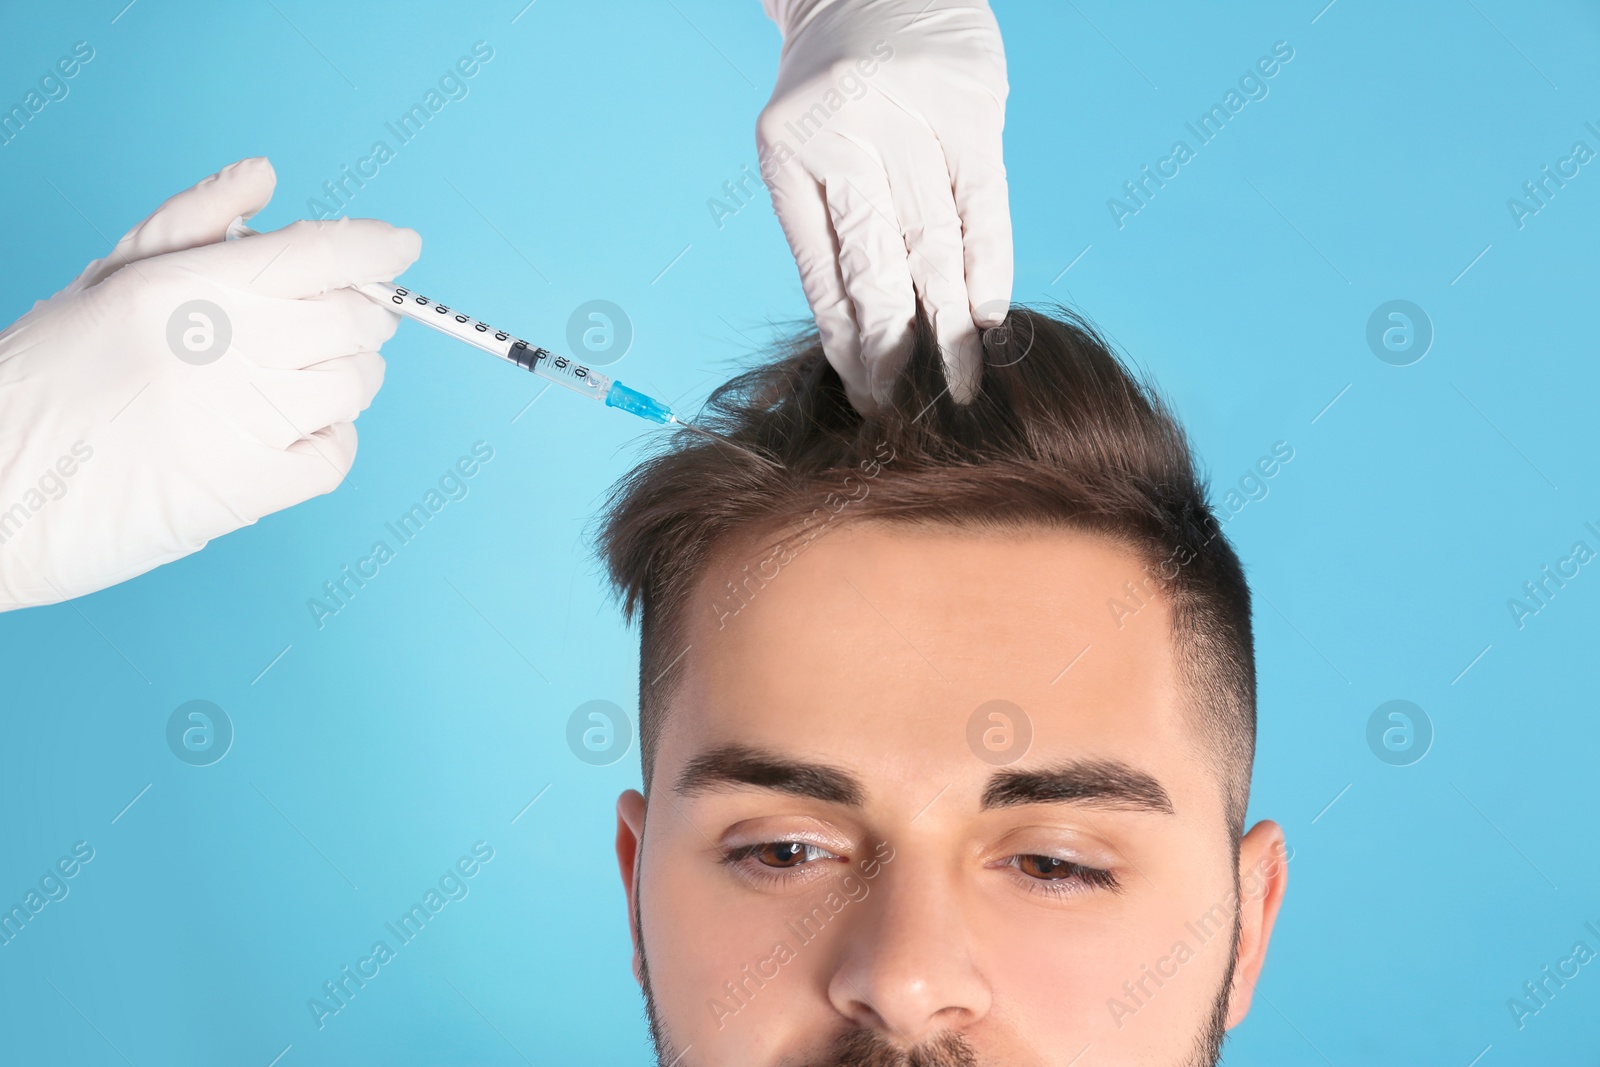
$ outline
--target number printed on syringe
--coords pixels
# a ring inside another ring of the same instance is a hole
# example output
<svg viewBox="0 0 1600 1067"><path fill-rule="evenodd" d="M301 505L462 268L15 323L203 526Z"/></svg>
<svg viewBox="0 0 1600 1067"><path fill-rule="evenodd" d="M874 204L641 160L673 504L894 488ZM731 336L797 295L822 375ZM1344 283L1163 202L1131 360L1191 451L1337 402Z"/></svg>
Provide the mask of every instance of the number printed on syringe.
<svg viewBox="0 0 1600 1067"><path fill-rule="evenodd" d="M460 329L450 329L451 322L434 320L429 323L463 339L490 350L503 357L508 354L511 338L509 334L484 322L457 313L452 316L453 322ZM438 315L451 316L449 306L434 303L421 294L414 294L405 288L395 287L391 299L394 304L405 305L408 299L419 307L431 307ZM492 334L494 340L506 344L506 348L497 350L489 349L483 338L470 336L467 332L469 325L472 332L478 334Z"/></svg>
<svg viewBox="0 0 1600 1067"><path fill-rule="evenodd" d="M565 356L555 354L517 338L484 322L459 313L452 313L448 306L432 302L429 298L400 287L372 286L388 292L390 302L399 306L406 315L511 362L547 379L599 398L607 394L612 380ZM431 307L435 316L423 316L418 309Z"/></svg>

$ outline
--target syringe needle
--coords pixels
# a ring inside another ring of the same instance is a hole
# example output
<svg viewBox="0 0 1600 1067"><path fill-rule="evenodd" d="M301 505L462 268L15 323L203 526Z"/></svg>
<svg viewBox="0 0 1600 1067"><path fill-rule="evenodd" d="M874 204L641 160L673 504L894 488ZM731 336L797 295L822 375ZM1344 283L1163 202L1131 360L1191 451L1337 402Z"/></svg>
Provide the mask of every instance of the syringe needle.
<svg viewBox="0 0 1600 1067"><path fill-rule="evenodd" d="M724 436L702 428L673 415L672 423L705 437L720 445L724 445L737 449L779 471L786 470L782 465Z"/></svg>

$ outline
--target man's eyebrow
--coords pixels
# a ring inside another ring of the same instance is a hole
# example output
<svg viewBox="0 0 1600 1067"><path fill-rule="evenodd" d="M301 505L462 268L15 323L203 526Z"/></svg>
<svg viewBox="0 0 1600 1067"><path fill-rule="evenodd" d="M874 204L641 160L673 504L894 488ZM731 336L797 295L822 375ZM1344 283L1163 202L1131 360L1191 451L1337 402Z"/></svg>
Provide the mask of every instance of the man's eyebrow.
<svg viewBox="0 0 1600 1067"><path fill-rule="evenodd" d="M1155 778L1116 760L1087 760L1067 762L1040 770L1027 771L1005 770L992 776L984 792L982 806L984 810L1040 803L1069 803L1112 809L1174 814L1174 808L1166 791Z"/></svg>
<svg viewBox="0 0 1600 1067"><path fill-rule="evenodd" d="M864 802L865 788L855 776L839 768L797 760L746 745L730 744L712 749L693 758L679 775L674 788L679 795L692 796L728 787L751 786L811 799L857 807Z"/></svg>

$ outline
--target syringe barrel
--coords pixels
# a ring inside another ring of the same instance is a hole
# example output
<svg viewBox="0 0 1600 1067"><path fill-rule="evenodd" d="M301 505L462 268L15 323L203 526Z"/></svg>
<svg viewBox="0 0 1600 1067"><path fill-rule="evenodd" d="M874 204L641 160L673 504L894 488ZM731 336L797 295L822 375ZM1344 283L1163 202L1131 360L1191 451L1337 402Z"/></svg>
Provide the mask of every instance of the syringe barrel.
<svg viewBox="0 0 1600 1067"><path fill-rule="evenodd" d="M522 367L545 379L602 402L606 400L612 385L610 378L568 357L555 354L403 287L377 282L356 286L362 294L400 314Z"/></svg>
<svg viewBox="0 0 1600 1067"><path fill-rule="evenodd" d="M516 338L505 358L541 377L579 392L603 402L613 387L612 379L566 356L556 354Z"/></svg>
<svg viewBox="0 0 1600 1067"><path fill-rule="evenodd" d="M406 288L382 282L375 282L356 286L357 291L403 316L502 358L508 358L509 350L516 339L506 332Z"/></svg>

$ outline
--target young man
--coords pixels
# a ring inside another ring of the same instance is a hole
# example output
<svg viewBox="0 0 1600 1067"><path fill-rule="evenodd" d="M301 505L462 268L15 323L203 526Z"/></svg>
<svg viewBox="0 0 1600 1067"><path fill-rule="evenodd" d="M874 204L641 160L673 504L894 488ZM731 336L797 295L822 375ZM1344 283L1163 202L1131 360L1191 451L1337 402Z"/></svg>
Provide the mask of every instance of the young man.
<svg viewBox="0 0 1600 1067"><path fill-rule="evenodd" d="M815 343L805 343L719 389L704 420L740 447L681 437L616 487L601 542L628 615L641 617L641 744L645 793L625 792L618 804L617 850L652 1034L662 1063L690 1067L1215 1064L1226 1030L1246 1015L1287 879L1282 831L1269 821L1243 831L1256 727L1250 596L1239 561L1213 519L1180 426L1081 320L1018 310L985 335L981 382L970 404L950 399L934 334L922 319L891 406L863 418Z"/></svg>

